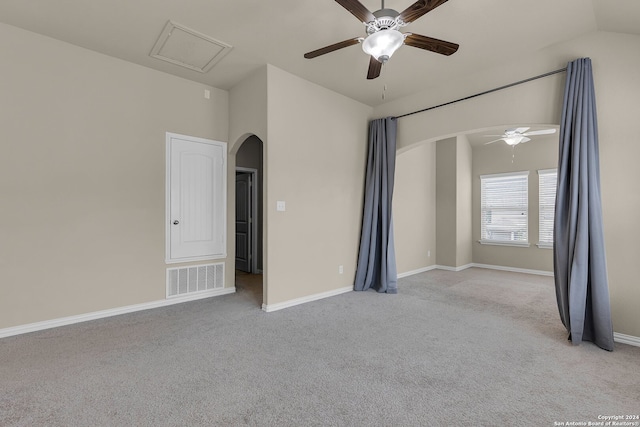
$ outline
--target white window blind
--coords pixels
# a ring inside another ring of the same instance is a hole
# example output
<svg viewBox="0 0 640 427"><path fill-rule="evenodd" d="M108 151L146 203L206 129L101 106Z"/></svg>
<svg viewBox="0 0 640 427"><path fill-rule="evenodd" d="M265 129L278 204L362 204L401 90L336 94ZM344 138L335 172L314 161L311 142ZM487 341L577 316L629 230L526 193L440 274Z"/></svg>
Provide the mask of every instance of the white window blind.
<svg viewBox="0 0 640 427"><path fill-rule="evenodd" d="M553 232L554 222L555 200L557 184L557 169L538 170L539 180L539 239L538 246L550 248L553 247Z"/></svg>
<svg viewBox="0 0 640 427"><path fill-rule="evenodd" d="M528 171L511 173L487 175L481 175L481 243L520 245L528 245Z"/></svg>

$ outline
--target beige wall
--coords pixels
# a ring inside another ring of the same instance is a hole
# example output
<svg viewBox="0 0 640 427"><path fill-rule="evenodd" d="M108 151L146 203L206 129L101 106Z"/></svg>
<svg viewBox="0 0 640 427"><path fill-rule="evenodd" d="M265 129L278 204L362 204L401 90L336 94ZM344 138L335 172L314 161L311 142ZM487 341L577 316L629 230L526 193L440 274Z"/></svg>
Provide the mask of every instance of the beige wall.
<svg viewBox="0 0 640 427"><path fill-rule="evenodd" d="M268 295L266 304L273 304L353 285L360 236L367 144L368 120L372 111L369 107L292 75L269 65L268 70L268 131L266 180L269 192L265 199L265 208L268 213L267 250ZM276 212L276 201L286 201L286 212ZM344 274L338 274L338 265L344 265Z"/></svg>
<svg viewBox="0 0 640 427"><path fill-rule="evenodd" d="M12 27L0 23L0 128L2 133L0 145L0 269L2 276L0 287L0 328L8 327L135 304L165 299L165 131L224 141L228 135L228 92L168 75ZM211 90L211 100L204 99L204 89Z"/></svg>
<svg viewBox="0 0 640 427"><path fill-rule="evenodd" d="M458 268L472 263L471 224L471 182L472 150L466 137L462 135L437 141L436 146L437 159L436 164L436 250L437 254L436 261L439 266Z"/></svg>
<svg viewBox="0 0 640 427"><path fill-rule="evenodd" d="M267 96L267 66L261 68L232 88L229 95L229 108L230 112L229 131L230 151L234 155L240 145L249 135L256 135L265 143L267 140L267 119L268 115Z"/></svg>
<svg viewBox="0 0 640 427"><path fill-rule="evenodd" d="M436 191L436 144L432 142L418 145L411 149L397 155L393 204L394 232L398 274L406 273L422 269L435 264L436 258L436 204L434 203Z"/></svg>
<svg viewBox="0 0 640 427"><path fill-rule="evenodd" d="M636 265L639 251L640 231L637 220L640 207L640 192L635 190L636 183L640 182L640 169L636 163L640 155L640 146L634 126L640 114L637 97L640 92L640 56L633 53L640 51L640 36L622 35L610 33L601 33L585 39L583 49L593 60L598 111L601 177L604 228L614 331L640 337L640 316L638 309L640 290Z"/></svg>
<svg viewBox="0 0 640 427"><path fill-rule="evenodd" d="M640 50L640 36L634 35L598 32L541 50L538 54L523 58L510 64L477 71L473 79L442 81L430 90L375 108L374 117L400 114L439 104L563 67L571 60L582 57L592 58L597 97L600 145L600 159L604 225L614 331L640 337L640 317L636 306L640 298L635 261L640 233L636 218L640 205L640 194L629 187L640 180L640 170L635 163L640 154L640 148L633 125L638 115L638 106L635 94L640 93L640 56L633 54ZM415 144L436 140L478 129L509 124L559 124L565 77L563 73L459 103L400 119L398 133L399 150L405 150Z"/></svg>
<svg viewBox="0 0 640 427"><path fill-rule="evenodd" d="M551 249L538 248L539 217L538 170L556 168L558 153L558 134L535 137L532 141L512 147L502 142L477 146L473 150L473 258L475 263L551 272L553 271L553 253ZM528 224L529 247L522 247L487 245L480 244L480 205L481 201L480 180L480 175L512 172L529 171L528 184L529 201Z"/></svg>
<svg viewBox="0 0 640 427"><path fill-rule="evenodd" d="M267 165L266 161L268 144L267 143L267 107L267 66L261 68L232 88L229 95L229 108L230 112L229 135L227 206L227 217L234 220L228 221L227 233L234 239L227 239L227 254L235 254L235 178L236 154L247 139L255 136L262 141L262 152L263 158L261 175L262 199L262 205L261 218L262 222L261 259L261 265L263 272L263 299L267 299L268 277L266 270L266 261L268 257L265 246L267 239L267 229L265 225L268 220L268 213L265 208L264 203L268 190L268 186L265 180ZM227 281L235 284L235 257L232 266L227 273Z"/></svg>
<svg viewBox="0 0 640 427"><path fill-rule="evenodd" d="M472 173L472 150L466 135L459 135L456 139L456 268L473 263L472 250Z"/></svg>
<svg viewBox="0 0 640 427"><path fill-rule="evenodd" d="M471 131L514 123L535 124L558 123L561 111L565 77L564 72L554 75L450 105L399 119L398 132L398 149L403 150L422 141L453 137ZM567 62L581 56L557 52L552 55L547 51L543 51L538 55L497 67L476 70L474 77L457 80L441 81L428 90L384 104L374 109L374 116L400 115L468 96L516 81L565 67Z"/></svg>
<svg viewBox="0 0 640 427"><path fill-rule="evenodd" d="M435 200L436 210L436 263L441 266L456 267L457 263L456 233L457 229L456 216L457 204L457 177L456 138L450 138L436 142L436 196Z"/></svg>
<svg viewBox="0 0 640 427"><path fill-rule="evenodd" d="M230 97L231 122L230 127L231 142L230 163L235 168L237 151L244 139L255 133L263 142L264 235L263 256L264 304L271 305L353 285L359 242L366 157L367 125L371 108L269 65L254 74L231 90ZM286 201L286 212L276 212L276 201ZM235 218L234 203L229 203L229 216ZM235 200L235 188L229 188L230 200ZM338 274L338 265L343 265L343 275ZM233 254L235 247L230 243L228 249Z"/></svg>

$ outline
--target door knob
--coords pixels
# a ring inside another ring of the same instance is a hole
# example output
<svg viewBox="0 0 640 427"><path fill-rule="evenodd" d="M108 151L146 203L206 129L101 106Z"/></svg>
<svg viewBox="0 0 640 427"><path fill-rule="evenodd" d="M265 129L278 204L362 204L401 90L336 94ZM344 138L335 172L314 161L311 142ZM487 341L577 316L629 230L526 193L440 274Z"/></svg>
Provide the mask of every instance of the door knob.
<svg viewBox="0 0 640 427"><path fill-rule="evenodd" d="M179 221L178 220L174 220L173 223L174 225L178 225L179 223Z"/></svg>

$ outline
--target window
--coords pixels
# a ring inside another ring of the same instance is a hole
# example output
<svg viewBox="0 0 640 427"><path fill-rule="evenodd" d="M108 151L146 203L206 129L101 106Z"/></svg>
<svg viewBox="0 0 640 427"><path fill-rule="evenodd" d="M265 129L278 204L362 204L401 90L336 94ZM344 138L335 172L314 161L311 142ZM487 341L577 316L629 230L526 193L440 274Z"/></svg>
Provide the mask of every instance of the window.
<svg viewBox="0 0 640 427"><path fill-rule="evenodd" d="M554 221L555 199L557 183L557 169L538 170L539 180L539 239L538 246L542 248L553 248L553 233Z"/></svg>
<svg viewBox="0 0 640 427"><path fill-rule="evenodd" d="M496 244L522 246L528 246L528 171L521 172L487 175L481 175L481 243L488 244Z"/></svg>

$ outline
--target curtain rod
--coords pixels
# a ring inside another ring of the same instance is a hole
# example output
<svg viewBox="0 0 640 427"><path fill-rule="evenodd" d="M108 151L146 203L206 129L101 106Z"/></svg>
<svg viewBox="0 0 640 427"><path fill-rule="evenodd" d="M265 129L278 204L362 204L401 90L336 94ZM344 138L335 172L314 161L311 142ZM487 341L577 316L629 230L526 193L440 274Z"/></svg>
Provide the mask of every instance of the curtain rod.
<svg viewBox="0 0 640 427"><path fill-rule="evenodd" d="M445 103L412 112L401 115L394 117L397 119L415 114L424 112L452 104L470 99L504 89L508 88L541 78L567 71L565 68L560 69L536 76L519 81L506 85L492 89L476 94Z"/></svg>

